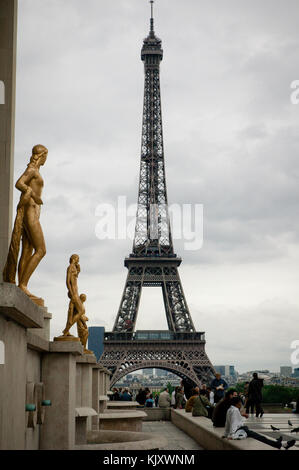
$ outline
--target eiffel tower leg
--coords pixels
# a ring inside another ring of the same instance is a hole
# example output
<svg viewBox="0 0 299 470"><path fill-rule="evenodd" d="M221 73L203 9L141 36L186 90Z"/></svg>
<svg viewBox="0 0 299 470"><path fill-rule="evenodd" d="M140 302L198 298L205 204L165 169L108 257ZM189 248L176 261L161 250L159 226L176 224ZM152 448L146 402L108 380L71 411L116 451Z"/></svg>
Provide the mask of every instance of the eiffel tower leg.
<svg viewBox="0 0 299 470"><path fill-rule="evenodd" d="M170 315L171 319L167 322L174 325L174 331L178 332L182 331L196 331L193 323L191 317L184 294L179 275L177 268L176 270L175 280L165 282L163 285L164 302L166 298L165 304L167 316ZM167 308L170 310L167 313Z"/></svg>
<svg viewBox="0 0 299 470"><path fill-rule="evenodd" d="M140 299L142 286L142 281L129 280L130 274L129 272L128 274L124 290L119 309L117 317L112 331L117 332L119 331L123 332L132 332L134 331Z"/></svg>

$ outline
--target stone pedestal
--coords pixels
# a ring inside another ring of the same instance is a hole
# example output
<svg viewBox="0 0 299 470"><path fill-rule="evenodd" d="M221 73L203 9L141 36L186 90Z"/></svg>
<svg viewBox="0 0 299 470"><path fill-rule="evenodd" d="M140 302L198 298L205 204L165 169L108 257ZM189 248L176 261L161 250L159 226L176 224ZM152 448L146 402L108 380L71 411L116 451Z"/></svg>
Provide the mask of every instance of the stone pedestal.
<svg viewBox="0 0 299 470"><path fill-rule="evenodd" d="M25 448L25 438L26 422L27 418L25 409L26 401L27 345L27 328L42 328L44 319L43 310L33 303L19 288L12 284L4 283L0 283L0 340L4 346L5 354L5 363L0 365L0 449L11 450L21 450Z"/></svg>
<svg viewBox="0 0 299 470"><path fill-rule="evenodd" d="M78 445L86 444L87 442L87 438L88 432L90 432L91 431L87 429L88 425L88 420L92 418L93 417L97 417L97 413L92 408L86 407L79 407L81 408L76 408L75 412L76 418L75 441L75 444Z"/></svg>
<svg viewBox="0 0 299 470"><path fill-rule="evenodd" d="M37 335L43 339L47 341L50 341L50 322L52 318L52 314L48 312L48 311L47 307L40 307L40 311L43 311L43 315L44 319L43 324L43 328L37 329L39 328L35 328L34 330L29 329L28 332L29 332L33 331L35 335Z"/></svg>
<svg viewBox="0 0 299 470"><path fill-rule="evenodd" d="M45 354L42 363L42 380L45 385L48 397L52 403L51 412L49 413L41 431L40 446L41 449L50 449L69 450L74 448L75 444L75 419L76 397L76 357L83 355L83 348L80 342L50 342L50 352Z"/></svg>
<svg viewBox="0 0 299 470"><path fill-rule="evenodd" d="M99 415L99 426L100 430L114 430L127 431L142 432L142 420L146 417L146 413L142 411L133 411L125 410L127 411L113 412L108 411L104 413Z"/></svg>

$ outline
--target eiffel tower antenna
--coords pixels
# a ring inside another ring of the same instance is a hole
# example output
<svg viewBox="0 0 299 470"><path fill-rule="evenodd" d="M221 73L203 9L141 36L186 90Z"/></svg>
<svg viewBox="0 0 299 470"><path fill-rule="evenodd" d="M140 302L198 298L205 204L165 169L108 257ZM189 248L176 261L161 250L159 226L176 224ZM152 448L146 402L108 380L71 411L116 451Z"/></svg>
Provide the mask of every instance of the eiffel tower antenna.
<svg viewBox="0 0 299 470"><path fill-rule="evenodd" d="M150 33L144 40L140 58L144 64L144 94L140 162L140 171L135 233L131 255L125 258L125 266L128 270L125 286L112 332L105 335L104 350L100 362L114 372L111 381L112 385L123 376L132 371L146 367L159 367L169 370L194 383L204 380L209 380L214 371L204 349L205 339L203 332L196 332L185 297L178 269L182 260L174 252L168 208L165 168L160 86L160 63L163 58L162 41L154 34L153 0L150 0L151 8ZM161 287L168 327L168 331L141 332L135 330L142 289L155 286Z"/></svg>
<svg viewBox="0 0 299 470"><path fill-rule="evenodd" d="M150 0L151 8L151 13L150 28L153 33L154 30L154 24L153 9L154 0Z"/></svg>

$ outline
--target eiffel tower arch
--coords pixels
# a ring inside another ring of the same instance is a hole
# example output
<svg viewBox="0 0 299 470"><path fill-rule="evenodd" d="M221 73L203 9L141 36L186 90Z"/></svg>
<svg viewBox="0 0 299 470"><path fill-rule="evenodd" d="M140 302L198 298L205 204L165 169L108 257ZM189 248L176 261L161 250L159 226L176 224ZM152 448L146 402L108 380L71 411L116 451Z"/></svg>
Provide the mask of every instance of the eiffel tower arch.
<svg viewBox="0 0 299 470"><path fill-rule="evenodd" d="M174 253L168 210L163 139L160 87L160 63L163 57L163 52L160 39L155 35L153 13L152 9L149 34L144 40L141 52L145 75L139 189L135 234L132 253L125 260L125 267L129 270L115 323L112 331L105 334L104 351L99 361L112 372L111 386L127 374L142 368L161 368L171 371L193 384L210 380L214 374L214 369L205 351L205 336L203 332L196 332L185 297L178 269L182 260ZM161 286L168 327L168 331L135 331L142 287Z"/></svg>

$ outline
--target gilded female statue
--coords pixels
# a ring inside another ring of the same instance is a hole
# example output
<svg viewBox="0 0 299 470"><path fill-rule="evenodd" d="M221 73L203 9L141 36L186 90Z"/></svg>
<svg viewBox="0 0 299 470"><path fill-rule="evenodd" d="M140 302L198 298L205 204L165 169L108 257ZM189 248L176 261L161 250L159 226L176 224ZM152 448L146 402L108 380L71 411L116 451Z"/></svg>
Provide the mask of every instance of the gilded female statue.
<svg viewBox="0 0 299 470"><path fill-rule="evenodd" d="M47 148L42 145L36 145L32 150L32 155L25 171L18 180L15 186L21 193L20 200L17 209L17 213L12 234L11 242L7 259L3 274L3 281L16 284L16 272L18 268L18 287L35 302L40 305L43 305L43 300L30 293L27 287L29 280L31 276L46 253L45 241L39 219L42 202L41 196L44 183L39 171L41 166L45 164L47 158L48 152ZM21 241L22 243L22 248L20 260L18 265L18 259Z"/></svg>

